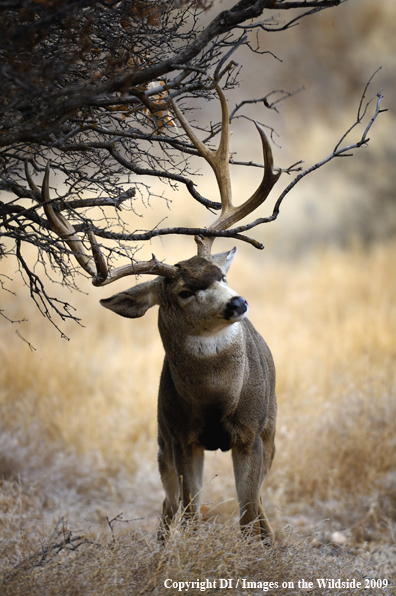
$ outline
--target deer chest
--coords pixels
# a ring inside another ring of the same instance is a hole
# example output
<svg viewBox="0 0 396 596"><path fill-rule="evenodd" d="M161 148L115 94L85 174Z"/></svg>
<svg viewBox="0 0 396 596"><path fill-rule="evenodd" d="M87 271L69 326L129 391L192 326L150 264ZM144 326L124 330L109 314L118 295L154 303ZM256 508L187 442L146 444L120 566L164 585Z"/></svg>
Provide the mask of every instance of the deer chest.
<svg viewBox="0 0 396 596"><path fill-rule="evenodd" d="M221 412L217 408L213 408L205 411L202 422L202 428L198 436L198 439L205 449L210 450L215 450L220 449L223 451L228 451L231 447L231 438L230 434L222 420Z"/></svg>

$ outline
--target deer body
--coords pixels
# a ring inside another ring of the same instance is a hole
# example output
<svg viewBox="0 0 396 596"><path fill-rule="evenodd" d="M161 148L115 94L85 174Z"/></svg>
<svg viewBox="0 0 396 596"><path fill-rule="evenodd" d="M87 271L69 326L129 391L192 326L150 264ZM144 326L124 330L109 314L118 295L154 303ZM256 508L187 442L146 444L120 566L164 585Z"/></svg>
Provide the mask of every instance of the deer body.
<svg viewBox="0 0 396 596"><path fill-rule="evenodd" d="M159 277L102 301L102 305L123 316L134 318L142 315L152 305L159 304L159 329L165 352L158 399L158 419L159 467L165 495L160 533L165 533L178 509L180 498L185 512L191 515L198 512L202 488L204 450L231 450L242 526L255 522L257 531L264 539L272 536L260 500L260 489L273 460L276 412L275 383L275 369L269 348L245 316L248 308L245 300L228 287L224 277L235 254L235 250L209 258L195 257L176 265L177 272L173 278Z"/></svg>

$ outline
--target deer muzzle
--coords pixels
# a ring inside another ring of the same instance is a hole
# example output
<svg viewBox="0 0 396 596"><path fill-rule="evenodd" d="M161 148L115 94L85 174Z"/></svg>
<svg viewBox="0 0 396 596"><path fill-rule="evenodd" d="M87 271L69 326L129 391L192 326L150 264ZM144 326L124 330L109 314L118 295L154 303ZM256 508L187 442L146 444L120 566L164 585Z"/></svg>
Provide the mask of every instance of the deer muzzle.
<svg viewBox="0 0 396 596"><path fill-rule="evenodd" d="M243 319L246 314L248 310L248 303L243 297L239 296L233 296L228 302L226 306L225 313L225 319L233 322L237 322Z"/></svg>

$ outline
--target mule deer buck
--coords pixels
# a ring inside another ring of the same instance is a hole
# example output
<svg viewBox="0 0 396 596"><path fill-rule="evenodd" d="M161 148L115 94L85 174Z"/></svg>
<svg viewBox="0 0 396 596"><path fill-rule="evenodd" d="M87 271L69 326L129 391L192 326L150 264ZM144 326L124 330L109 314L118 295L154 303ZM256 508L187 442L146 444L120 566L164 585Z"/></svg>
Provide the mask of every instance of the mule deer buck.
<svg viewBox="0 0 396 596"><path fill-rule="evenodd" d="M272 541L272 532L262 505L260 491L273 459L276 417L275 370L271 353L266 343L246 317L248 305L245 299L228 286L225 276L235 256L236 248L224 253L211 255L212 237L197 239L198 255L172 266L160 263L153 257L152 261L120 267L108 273L95 238L91 233L93 256L87 255L71 224L53 209L49 201L48 164L42 190L42 199L52 229L67 242L83 268L92 276L94 285L105 285L124 276L145 273L158 275L155 279L135 286L100 301L103 306L124 317L135 318L143 316L149 308L159 304L158 325L165 352L158 397L158 418L159 468L165 492L159 535L165 537L181 502L184 514L190 517L199 512L205 450L231 450L240 512L240 522L243 529L252 530L265 540ZM229 114L226 100L221 88L216 86L222 109L222 132L217 152L207 148L195 135L176 105L172 107L190 140L214 171L220 191L222 207L221 216L211 225L210 230L225 230L261 205L280 176L280 170L274 173L271 147L263 129L256 124L262 142L265 166L263 180L254 194L239 207L232 205L229 166ZM35 187L26 167L26 173L30 186Z"/></svg>

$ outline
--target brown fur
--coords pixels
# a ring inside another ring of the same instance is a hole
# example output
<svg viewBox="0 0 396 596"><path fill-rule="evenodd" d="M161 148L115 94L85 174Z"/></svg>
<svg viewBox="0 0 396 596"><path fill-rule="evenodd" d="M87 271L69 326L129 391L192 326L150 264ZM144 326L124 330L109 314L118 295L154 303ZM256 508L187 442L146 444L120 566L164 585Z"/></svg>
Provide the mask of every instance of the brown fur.
<svg viewBox="0 0 396 596"><path fill-rule="evenodd" d="M165 355L159 390L158 417L159 468L165 492L160 534L165 535L178 509L180 500L187 516L198 513L202 488L204 450L231 450L239 505L241 527L252 524L255 531L264 539L272 539L272 532L261 504L260 489L269 470L275 453L274 439L276 418L275 369L269 348L248 319L244 318L248 303L227 286L224 277L235 255L235 250L211 256L211 260L201 257L194 257L177 265L177 274L172 279L159 277L102 301L102 305L123 316L135 318L143 315L153 304L159 304L159 329L165 351Z"/></svg>

